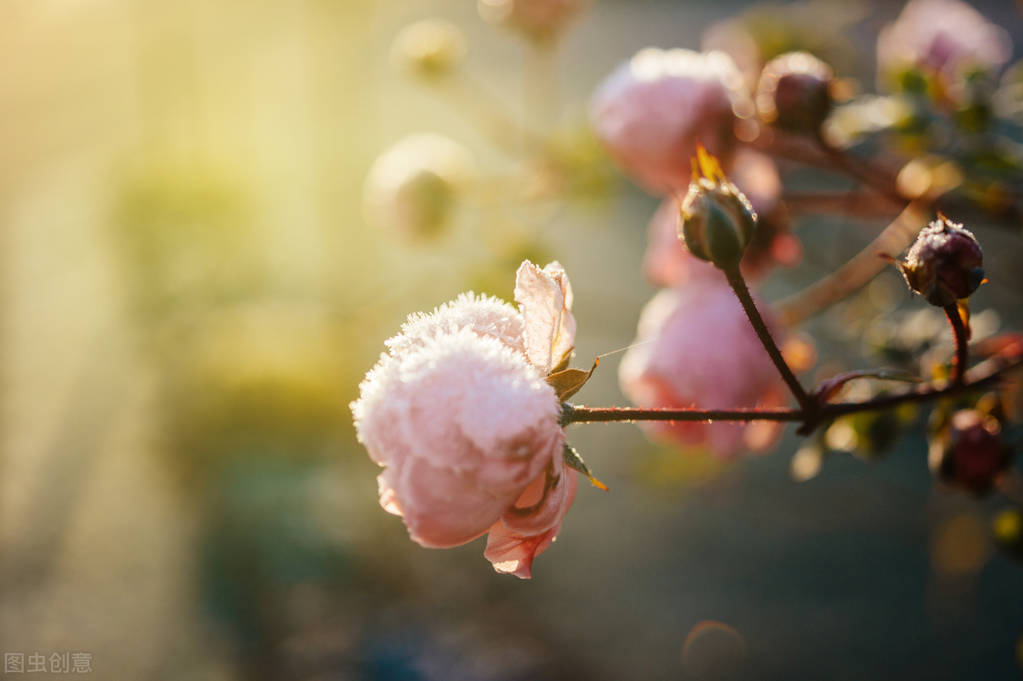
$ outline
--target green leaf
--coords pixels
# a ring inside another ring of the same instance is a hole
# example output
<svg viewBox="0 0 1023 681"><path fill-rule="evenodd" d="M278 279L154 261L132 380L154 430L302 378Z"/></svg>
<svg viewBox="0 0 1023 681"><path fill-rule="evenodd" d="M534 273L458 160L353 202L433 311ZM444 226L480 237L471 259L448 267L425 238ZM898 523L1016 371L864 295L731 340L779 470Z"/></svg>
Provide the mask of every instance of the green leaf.
<svg viewBox="0 0 1023 681"><path fill-rule="evenodd" d="M566 442L563 449L563 458L566 465L586 476L591 484L595 487L604 491L608 491L608 487L593 476L589 468L576 449Z"/></svg>
<svg viewBox="0 0 1023 681"><path fill-rule="evenodd" d="M597 358L589 371L585 371L580 369L566 369L552 373L547 376L546 380L554 389L560 401L565 401L577 393L590 378L599 364L599 358Z"/></svg>

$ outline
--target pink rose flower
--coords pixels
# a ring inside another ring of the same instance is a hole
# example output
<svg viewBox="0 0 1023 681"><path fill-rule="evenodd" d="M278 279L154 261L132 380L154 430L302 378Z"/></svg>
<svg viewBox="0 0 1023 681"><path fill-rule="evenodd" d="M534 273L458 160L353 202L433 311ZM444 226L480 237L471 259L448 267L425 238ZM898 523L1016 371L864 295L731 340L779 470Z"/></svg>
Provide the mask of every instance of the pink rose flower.
<svg viewBox="0 0 1023 681"><path fill-rule="evenodd" d="M743 148L736 152L728 178L740 189L750 202L758 216L758 225L741 263L744 274L748 277L762 276L775 265L791 266L801 257L801 247L797 238L790 232L788 214L781 200L782 183L776 166L770 158L758 152ZM678 237L679 200L671 197L664 200L649 223L647 248L644 256L643 267L647 279L656 286L668 287L681 285L716 271L715 265L691 256Z"/></svg>
<svg viewBox="0 0 1023 681"><path fill-rule="evenodd" d="M683 49L665 50L647 47L611 74L598 89L591 104L591 117L596 133L615 158L634 179L649 190L661 194L674 190L684 191L691 178L691 161L700 142L712 154L726 162L735 144L734 128L737 114L750 116L754 108L744 88L743 78L731 58L723 52L700 53Z"/></svg>
<svg viewBox="0 0 1023 681"><path fill-rule="evenodd" d="M988 21L976 10L960 0L910 0L896 20L882 29L878 37L877 56L879 71L886 76L906 67L917 67L933 73L951 77L960 66L970 65L996 69L1006 63L1011 56L1011 43L1007 31Z"/></svg>
<svg viewBox="0 0 1023 681"><path fill-rule="evenodd" d="M623 391L637 406L678 408L695 406L703 409L782 406L785 393L781 379L722 274L714 271L714 276L703 277L684 286L662 290L647 304L640 317L636 345L625 354L620 366L619 379ZM651 435L690 446L705 446L720 456L730 457L742 450L761 450L770 447L780 434L779 424L760 422L750 423L716 423L679 422L643 424Z"/></svg>
<svg viewBox="0 0 1023 681"><path fill-rule="evenodd" d="M485 554L497 571L529 578L533 559L551 544L575 495L577 473L563 465L564 434L559 422L561 408L556 394L544 377L567 358L574 342L575 321L570 312L571 290L566 273L557 262L541 269L527 261L519 268L515 292L522 311L496 299L465 294L427 314L412 314L398 335L385 342L388 349L360 385L360 398L351 404L358 438L373 460L385 468L377 478L381 507L402 518L413 540L425 547L442 548L464 544L490 531L491 539Z"/></svg>

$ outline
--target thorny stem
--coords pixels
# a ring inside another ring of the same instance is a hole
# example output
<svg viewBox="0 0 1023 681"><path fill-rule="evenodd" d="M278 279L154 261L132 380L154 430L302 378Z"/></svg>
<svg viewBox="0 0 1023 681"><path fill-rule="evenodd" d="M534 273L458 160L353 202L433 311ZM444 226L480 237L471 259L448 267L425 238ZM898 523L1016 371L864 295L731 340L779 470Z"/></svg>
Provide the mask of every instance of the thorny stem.
<svg viewBox="0 0 1023 681"><path fill-rule="evenodd" d="M761 410L753 408L722 410L676 409L656 408L652 409L621 407L590 407L567 404L563 404L562 423L619 422L644 421L703 421L803 421L803 414L801 410L781 409Z"/></svg>
<svg viewBox="0 0 1023 681"><path fill-rule="evenodd" d="M952 304L944 307L944 310L953 330L956 350L956 357L954 378L954 382L958 384L963 382L968 360L968 344L969 334L958 305Z"/></svg>
<svg viewBox="0 0 1023 681"><path fill-rule="evenodd" d="M1009 361L987 360L965 373L962 382L944 383L931 383L911 391L884 395L863 401L819 404L810 409L771 409L767 410L749 409L718 410L682 409L656 409L576 406L567 403L563 405L562 423L661 421L736 421L741 422L762 421L801 422L800 434L809 434L819 426L838 417L861 412L882 410L903 404L931 401L983 389L995 384L1009 372L1023 365L1023 357L1016 357Z"/></svg>
<svg viewBox="0 0 1023 681"><path fill-rule="evenodd" d="M723 270L728 282L739 300L749 320L765 349L804 412L810 412L815 405L786 362L757 308L739 268L736 266Z"/></svg>

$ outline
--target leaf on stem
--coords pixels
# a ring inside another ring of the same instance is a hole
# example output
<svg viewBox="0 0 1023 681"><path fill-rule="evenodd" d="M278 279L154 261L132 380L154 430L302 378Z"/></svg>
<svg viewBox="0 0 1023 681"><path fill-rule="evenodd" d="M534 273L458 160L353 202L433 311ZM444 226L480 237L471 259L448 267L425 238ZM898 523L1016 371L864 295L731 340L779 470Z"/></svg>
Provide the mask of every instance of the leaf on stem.
<svg viewBox="0 0 1023 681"><path fill-rule="evenodd" d="M590 378L599 364L599 358L596 358L590 370L572 369L566 369L552 373L547 376L546 380L554 389L560 401L564 401L570 398L577 393Z"/></svg>
<svg viewBox="0 0 1023 681"><path fill-rule="evenodd" d="M586 476L591 484L595 487L603 491L608 491L608 487L603 483L594 477L591 471L576 449L566 442L563 449L563 458L566 465Z"/></svg>

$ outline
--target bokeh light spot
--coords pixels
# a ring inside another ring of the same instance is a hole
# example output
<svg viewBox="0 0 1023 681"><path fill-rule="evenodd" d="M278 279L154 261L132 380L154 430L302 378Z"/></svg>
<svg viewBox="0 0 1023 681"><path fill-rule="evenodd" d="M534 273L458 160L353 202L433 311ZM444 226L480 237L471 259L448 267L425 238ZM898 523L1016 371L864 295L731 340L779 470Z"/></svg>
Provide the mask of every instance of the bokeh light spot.
<svg viewBox="0 0 1023 681"><path fill-rule="evenodd" d="M725 680L741 678L747 666L747 654L745 639L736 629L724 623L706 619L694 626L687 636L683 646L682 659L683 667L688 677L697 681Z"/></svg>

